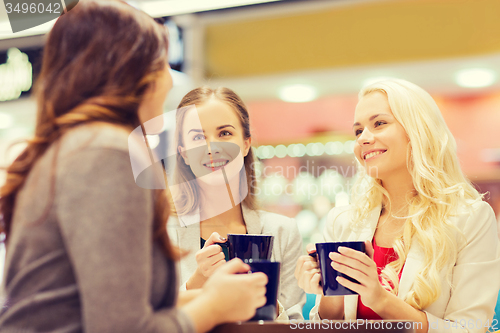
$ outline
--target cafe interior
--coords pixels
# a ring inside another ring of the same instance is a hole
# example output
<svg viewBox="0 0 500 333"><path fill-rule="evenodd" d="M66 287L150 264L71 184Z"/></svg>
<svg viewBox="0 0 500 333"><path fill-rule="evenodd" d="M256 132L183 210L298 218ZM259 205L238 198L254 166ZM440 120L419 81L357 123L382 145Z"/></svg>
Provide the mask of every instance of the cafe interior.
<svg viewBox="0 0 500 333"><path fill-rule="evenodd" d="M257 191L261 209L295 218L305 244L321 241L327 214L331 208L349 203L349 193L358 169L353 154L354 136L352 125L358 92L366 84L390 77L405 79L426 89L436 101L458 145L458 154L463 171L484 196L500 219L500 19L500 2L496 0L256 0L211 1L177 0L136 0L129 3L156 18L162 18L170 36L169 61L171 65L174 86L165 103L165 113L173 111L184 94L198 86L229 87L242 97L250 112L253 148L259 160L255 167L259 181ZM36 104L32 92L39 70L45 35L55 21L13 34L3 9L0 13L0 166L7 166L23 148L23 140L33 135L36 118ZM152 147L162 147L160 137L152 135L148 139ZM5 172L0 169L0 185L4 182ZM5 250L1 250L0 270Z"/></svg>

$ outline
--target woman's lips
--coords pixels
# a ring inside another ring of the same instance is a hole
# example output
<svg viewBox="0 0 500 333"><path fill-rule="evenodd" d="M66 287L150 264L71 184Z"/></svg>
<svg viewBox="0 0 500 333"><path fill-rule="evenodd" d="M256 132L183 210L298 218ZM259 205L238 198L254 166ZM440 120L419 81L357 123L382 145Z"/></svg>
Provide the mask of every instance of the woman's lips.
<svg viewBox="0 0 500 333"><path fill-rule="evenodd" d="M203 164L203 166L212 171L215 171L220 169L224 167L230 161L228 160L214 160L214 161L206 163Z"/></svg>
<svg viewBox="0 0 500 333"><path fill-rule="evenodd" d="M377 151L373 151L365 155L364 158L365 161L372 160L377 157L385 153L388 150L379 150Z"/></svg>

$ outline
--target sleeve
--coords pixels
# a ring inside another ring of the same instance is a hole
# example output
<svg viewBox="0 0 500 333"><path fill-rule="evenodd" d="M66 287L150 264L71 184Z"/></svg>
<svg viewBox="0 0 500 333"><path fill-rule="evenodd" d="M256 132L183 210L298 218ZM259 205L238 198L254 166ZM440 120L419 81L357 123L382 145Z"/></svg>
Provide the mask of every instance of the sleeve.
<svg viewBox="0 0 500 333"><path fill-rule="evenodd" d="M169 238L174 246L180 247L179 246L179 242L177 232L178 227L177 224L178 222L176 217L170 216L167 225L167 231ZM176 262L177 281L181 281L181 284L179 288L179 291L186 291L187 289L187 281L182 282L181 263L182 258L179 258Z"/></svg>
<svg viewBox="0 0 500 333"><path fill-rule="evenodd" d="M73 154L60 161L58 181L57 217L68 255L73 267L79 290L82 313L82 323L85 331L90 333L123 332L194 332L194 325L186 313L174 307L155 311L150 304L150 297L152 289L153 255L153 202L151 190L142 189L135 184L131 168L130 159L127 152L110 149L86 149ZM175 276L175 272L168 272L167 276Z"/></svg>
<svg viewBox="0 0 500 333"><path fill-rule="evenodd" d="M334 222L337 215L338 217L338 208L332 208L328 214L327 219L323 233L323 237L322 241L327 242L336 241L334 230ZM321 295L316 295L315 304L311 310L310 309L309 318L311 320L317 320L317 321L321 320L319 313L319 304L321 299Z"/></svg>
<svg viewBox="0 0 500 333"><path fill-rule="evenodd" d="M288 323L289 319L288 315L280 301L279 299L277 302L278 310L278 312L279 314L275 320L276 321L281 322Z"/></svg>
<svg viewBox="0 0 500 333"><path fill-rule="evenodd" d="M492 323L493 314L500 286L500 251L499 240L497 236L496 221L492 208L485 202L480 202L475 210L468 218L463 231L467 240L465 246L459 250L456 263L452 272L452 284L453 288L443 318L438 317L426 311L429 325L429 332L447 332L451 333L484 332L488 330L487 326Z"/></svg>
<svg viewBox="0 0 500 333"><path fill-rule="evenodd" d="M280 291L279 299L288 317L288 319L281 315L277 318L281 320L290 319L303 320L302 309L306 301L306 296L304 291L299 286L294 274L297 261L302 252L302 238L300 234L296 223L294 219L287 220L288 237L283 254L281 270Z"/></svg>

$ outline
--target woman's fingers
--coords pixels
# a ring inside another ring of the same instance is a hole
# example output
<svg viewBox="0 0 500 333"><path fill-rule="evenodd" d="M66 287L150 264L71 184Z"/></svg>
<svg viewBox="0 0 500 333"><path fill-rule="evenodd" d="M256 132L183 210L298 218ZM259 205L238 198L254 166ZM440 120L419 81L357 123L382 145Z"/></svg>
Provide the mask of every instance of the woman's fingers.
<svg viewBox="0 0 500 333"><path fill-rule="evenodd" d="M256 287L262 287L261 292L263 289L263 291L265 295L266 288L265 288L268 282L268 278L266 274L262 272L257 272L249 274L245 277L249 284L250 285Z"/></svg>
<svg viewBox="0 0 500 333"><path fill-rule="evenodd" d="M227 262L223 259L222 259L211 266L212 270L212 272L214 271L226 263Z"/></svg>
<svg viewBox="0 0 500 333"><path fill-rule="evenodd" d="M332 260L351 267L363 271L370 267L374 267L374 262L365 254L355 250L349 249L350 251L346 253L342 253L332 252L329 255L330 259Z"/></svg>
<svg viewBox="0 0 500 333"><path fill-rule="evenodd" d="M318 268L319 266L316 260L307 255L299 257L294 274L297 280L299 280L304 273L309 270Z"/></svg>
<svg viewBox="0 0 500 333"><path fill-rule="evenodd" d="M207 258L211 257L220 253L222 253L222 250L220 246L216 245L210 245L212 246L205 247L197 252L195 256L195 257L198 262L206 258Z"/></svg>
<svg viewBox="0 0 500 333"><path fill-rule="evenodd" d="M308 245L307 243L306 250L308 254L311 253L316 252L316 249L315 244L309 243Z"/></svg>
<svg viewBox="0 0 500 333"><path fill-rule="evenodd" d="M355 259L364 264L367 266L371 266L373 264L373 260L365 253L346 247L338 247L339 253L347 257L349 257Z"/></svg>
<svg viewBox="0 0 500 333"><path fill-rule="evenodd" d="M213 232L209 238L205 243L204 248L217 243L222 243L226 241L226 239L220 236L220 234L216 232Z"/></svg>
<svg viewBox="0 0 500 333"><path fill-rule="evenodd" d="M351 281L343 277L339 276L336 278L339 283L345 287L361 295L363 292L363 288L366 288L362 285Z"/></svg>
<svg viewBox="0 0 500 333"><path fill-rule="evenodd" d="M215 270L226 262L224 253L221 252L217 254L208 258L206 258L198 263L198 265L202 273L205 277L208 277L212 275Z"/></svg>
<svg viewBox="0 0 500 333"><path fill-rule="evenodd" d="M318 294L322 293L322 287L320 286L321 276L319 269L317 269L319 270L315 273L310 281L310 293L313 293Z"/></svg>
<svg viewBox="0 0 500 333"><path fill-rule="evenodd" d="M250 266L249 265L244 263L239 258L235 258L231 260L230 260L227 265L226 265L221 269L221 273L235 274L238 273L245 273L249 271L250 270Z"/></svg>
<svg viewBox="0 0 500 333"><path fill-rule="evenodd" d="M366 280L367 274L358 270L342 264L332 261L332 265L333 269L350 277L356 280L361 283L361 284L366 285L365 278Z"/></svg>

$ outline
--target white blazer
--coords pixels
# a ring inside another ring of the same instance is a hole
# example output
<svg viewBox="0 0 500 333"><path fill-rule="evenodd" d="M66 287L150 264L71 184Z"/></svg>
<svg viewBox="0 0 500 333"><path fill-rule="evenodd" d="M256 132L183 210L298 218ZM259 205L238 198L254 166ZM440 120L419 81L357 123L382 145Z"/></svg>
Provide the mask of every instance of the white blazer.
<svg viewBox="0 0 500 333"><path fill-rule="evenodd" d="M484 332L488 329L483 326L487 323L491 324L500 287L500 248L495 217L492 209L486 202L482 201L474 204L469 208L462 206L457 215L449 218L449 222L459 228L465 236L466 242L456 234L459 249L456 261L448 263L441 272L441 281L442 285L441 296L424 310L429 323L429 332L444 332L448 333L459 332ZM324 234L325 241L337 241L372 240L380 215L381 206L372 210L359 231L353 230L351 225L352 205L332 209L329 214ZM418 242L412 242L401 276L398 297L402 300L411 288L417 274L424 261L424 254ZM356 320L358 295L344 296L344 320ZM316 305L311 311L310 316L311 320L320 320L318 310L320 297L316 297ZM453 266L451 280L454 290L444 277L449 266ZM467 323L466 327L461 328L453 327L444 320Z"/></svg>
<svg viewBox="0 0 500 333"><path fill-rule="evenodd" d="M295 220L278 214L262 211L250 210L242 203L242 211L248 234L274 235L274 240L271 261L281 262L280 281L278 296L279 305L281 310L277 320L283 320L294 319L299 320L303 319L302 308L306 300L306 296L304 292L299 286L294 274L296 263L302 252L302 239L298 230ZM177 217L170 217L167 225L170 238L179 247L190 252L180 260L178 272L180 272L181 290L185 290L187 281L197 268L197 263L195 257L196 252L200 249L200 214L192 214L187 216L182 216L181 222Z"/></svg>

